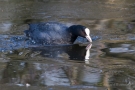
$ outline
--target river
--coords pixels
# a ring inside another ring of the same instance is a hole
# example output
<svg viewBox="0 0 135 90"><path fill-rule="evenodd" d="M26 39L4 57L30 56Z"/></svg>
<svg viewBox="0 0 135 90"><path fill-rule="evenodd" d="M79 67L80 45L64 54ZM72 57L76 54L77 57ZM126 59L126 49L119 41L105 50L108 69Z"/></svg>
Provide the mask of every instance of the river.
<svg viewBox="0 0 135 90"><path fill-rule="evenodd" d="M0 0L0 86L1 90L19 90L17 89L26 90L70 90L131 90L135 90L135 61L135 42L134 44L135 38L135 0L20 0ZM24 30L28 30L29 27L28 24L33 23L38 23L41 22L58 22L64 24L68 26L72 25L77 24L83 25L87 27L91 30L91 37L94 38L92 44L87 43L85 39L78 37L74 45L48 45L44 46L38 45L32 45L25 40Z"/></svg>

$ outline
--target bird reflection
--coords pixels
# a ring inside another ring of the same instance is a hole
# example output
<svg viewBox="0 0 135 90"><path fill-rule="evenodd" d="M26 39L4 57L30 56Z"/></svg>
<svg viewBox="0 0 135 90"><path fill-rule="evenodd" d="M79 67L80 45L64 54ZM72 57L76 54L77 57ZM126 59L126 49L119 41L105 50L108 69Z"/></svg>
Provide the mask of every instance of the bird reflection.
<svg viewBox="0 0 135 90"><path fill-rule="evenodd" d="M79 61L86 61L84 62L88 64L89 63L90 51L90 50L92 46L92 44L88 44L87 46L80 46L77 44L73 45L69 45L61 46L51 46L41 47L37 47L31 48L32 50L32 52L40 51L41 53L39 54L45 57L53 58L57 58L63 54L63 53L68 55L68 59L70 60ZM65 58L65 56L62 57Z"/></svg>
<svg viewBox="0 0 135 90"><path fill-rule="evenodd" d="M86 48L86 49L85 62L87 64L89 64L90 50L92 46L92 44L89 44Z"/></svg>

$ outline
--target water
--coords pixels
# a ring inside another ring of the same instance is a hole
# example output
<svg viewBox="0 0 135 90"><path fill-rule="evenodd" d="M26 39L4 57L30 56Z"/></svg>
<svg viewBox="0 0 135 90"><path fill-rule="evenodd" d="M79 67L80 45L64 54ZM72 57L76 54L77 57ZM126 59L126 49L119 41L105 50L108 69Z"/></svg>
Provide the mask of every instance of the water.
<svg viewBox="0 0 135 90"><path fill-rule="evenodd" d="M135 58L134 54L135 52L135 43L134 45L135 37L135 1L133 0L82 0L31 0L22 0L21 2L17 0L0 0L0 64L0 86L2 90L9 90L13 89L16 90L20 89L25 90L25 89L32 90L45 90L43 89L52 90L84 90L96 90L134 90L135 78L135 68L134 64ZM91 31L91 35L94 40L91 45L85 41L87 40L80 37L77 40L74 45L48 45L44 46L40 45L37 45L32 42L27 41L23 31L28 29L28 23L49 22L51 21L59 22L69 26L75 24L79 24L87 26Z"/></svg>

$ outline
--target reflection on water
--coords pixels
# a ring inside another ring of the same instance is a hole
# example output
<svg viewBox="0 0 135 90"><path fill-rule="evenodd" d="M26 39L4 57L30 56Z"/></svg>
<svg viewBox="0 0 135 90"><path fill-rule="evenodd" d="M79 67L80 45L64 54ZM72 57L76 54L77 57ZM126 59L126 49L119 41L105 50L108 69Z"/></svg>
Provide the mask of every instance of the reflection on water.
<svg viewBox="0 0 135 90"><path fill-rule="evenodd" d="M86 59L89 59L90 55L90 49L92 45L92 44L89 45L87 49L86 50L86 46L80 46L76 44L77 45L63 45L59 46L61 45L56 46L58 45L50 46L46 46L42 47L44 46L38 47L31 47L24 49L25 48L21 49L15 50L11 52L11 51L8 52L7 50L7 54L10 58L10 56L15 59L18 59L19 58L18 55L23 56L24 59L28 57L28 58L30 57L34 57L38 55L43 56L41 57L54 58L66 58L67 56L67 60L69 58L70 60L83 61Z"/></svg>
<svg viewBox="0 0 135 90"><path fill-rule="evenodd" d="M13 84L17 85L22 86L29 84L31 86L43 86L62 85L66 86L77 85L88 85L92 86L92 85L96 86L100 85L100 83L102 79L102 72L100 68L96 67L90 67L89 64L90 63L88 59L90 56L90 52L91 44L86 47L86 46L73 45L65 46L53 46L39 47L35 47L27 49L15 50L11 53L12 52L8 52L6 55L10 58L11 61L7 62L4 70L1 71L3 71L0 82L2 84ZM83 62L85 62L87 59L87 63L85 65ZM76 63L80 61L82 62L82 63ZM71 63L70 60L73 60Z"/></svg>
<svg viewBox="0 0 135 90"><path fill-rule="evenodd" d="M135 69L134 65L135 55L134 57L135 50L135 46L134 42L135 38L135 0L67 0L22 0L21 2L17 0L0 0L0 82L5 90L6 86L3 85L34 86L41 87L50 86L54 86L56 87L47 89L49 90L59 88L55 86L61 86L60 90L79 89L89 89L96 90L94 89L103 90L100 88L106 88L109 90L133 90L135 82L135 75L134 71ZM36 22L47 22L54 21L62 23L68 26L75 24L80 24L88 27L91 31L91 36L93 37L94 41L91 48L91 44L86 47L88 43L83 42L86 41L82 38L78 38L77 45L53 46L41 46L33 44L34 42L27 41L24 35L23 31L28 29L28 24ZM64 87L62 87L67 85L68 89ZM6 90L10 90L9 86ZM23 87L22 89L27 89ZM35 90L35 88L31 90Z"/></svg>
<svg viewBox="0 0 135 90"><path fill-rule="evenodd" d="M135 68L134 64L135 64L134 62L135 58L134 54L135 54L134 42L120 42L116 43L106 43L107 47L108 48L102 49L103 53L104 51L105 53L106 54L101 57L105 57L110 61L105 63L109 65L106 65L107 71L106 70L106 75L108 78L108 82L109 86L113 89L120 88L128 90L129 88L129 90L133 88L134 88L134 82L135 84L134 76L135 78L134 72Z"/></svg>
<svg viewBox="0 0 135 90"><path fill-rule="evenodd" d="M100 81L101 77L100 75L100 71L99 69L85 66L78 66L80 65L72 66L64 66L60 65L60 66L53 64L37 63L15 62L8 62L5 70L3 70L3 72L2 77L0 83L1 81L1 84L9 84L21 85L23 86L27 84L27 83L31 85L32 86L43 86L62 85L66 86L75 85L97 85ZM78 78L79 77L81 78Z"/></svg>
<svg viewBox="0 0 135 90"><path fill-rule="evenodd" d="M107 44L108 46L108 48L102 50L105 51L107 56L109 56L121 58L126 58L131 60L135 60L135 55L134 57L135 51L135 49L134 42L124 42L120 43L111 43Z"/></svg>

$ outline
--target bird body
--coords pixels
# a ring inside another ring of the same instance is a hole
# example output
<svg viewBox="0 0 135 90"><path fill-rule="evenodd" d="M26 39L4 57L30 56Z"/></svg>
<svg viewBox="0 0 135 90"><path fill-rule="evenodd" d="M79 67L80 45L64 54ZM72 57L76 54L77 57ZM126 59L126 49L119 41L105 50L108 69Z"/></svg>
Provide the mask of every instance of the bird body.
<svg viewBox="0 0 135 90"><path fill-rule="evenodd" d="M89 29L84 26L80 25L73 25L69 27L63 24L55 22L48 22L46 23L35 23L29 24L29 30L26 30L24 31L27 37L28 37L35 41L36 43L41 44L51 45L54 44L70 44L74 42L78 36L80 36L86 38L84 37L89 36L88 38L90 38L90 40L87 41L93 42L92 41L90 37L90 36L86 34L89 34L90 33Z"/></svg>

